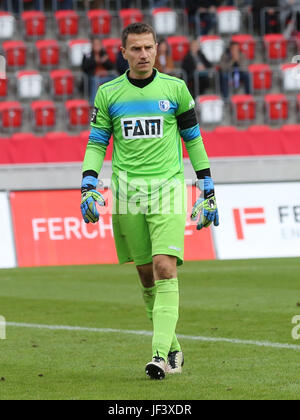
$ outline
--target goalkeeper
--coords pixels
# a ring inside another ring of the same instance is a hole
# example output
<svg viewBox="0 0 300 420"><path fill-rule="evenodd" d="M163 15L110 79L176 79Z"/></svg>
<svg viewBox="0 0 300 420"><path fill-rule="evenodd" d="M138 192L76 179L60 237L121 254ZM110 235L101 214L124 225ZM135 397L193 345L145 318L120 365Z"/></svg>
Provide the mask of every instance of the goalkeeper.
<svg viewBox="0 0 300 420"><path fill-rule="evenodd" d="M112 162L113 175L112 182L114 197L113 226L116 249L120 264L134 261L140 278L147 314L153 325L152 359L146 366L146 374L152 379L163 379L166 373L180 373L183 365L183 354L175 332L178 319L179 297L177 267L183 263L184 253L184 235L186 223L186 208L187 202L181 139L184 139L189 156L198 179L197 184L201 192L192 212L192 219L198 221L197 229L219 224L218 214L208 158L203 144L195 109L195 104L184 81L158 72L154 67L157 50L156 35L152 27L144 23L135 23L124 29L122 36L122 54L129 64L129 71L118 78L101 86L96 95L90 135L83 164L81 212L86 223L99 221L99 214L95 204L105 205L104 199L96 189L106 150L112 135L114 148Z"/></svg>

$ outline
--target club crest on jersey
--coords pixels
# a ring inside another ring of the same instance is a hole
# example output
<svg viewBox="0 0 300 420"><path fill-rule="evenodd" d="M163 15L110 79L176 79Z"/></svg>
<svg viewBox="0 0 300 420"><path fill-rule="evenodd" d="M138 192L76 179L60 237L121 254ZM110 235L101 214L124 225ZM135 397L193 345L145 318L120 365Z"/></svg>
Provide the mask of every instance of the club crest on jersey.
<svg viewBox="0 0 300 420"><path fill-rule="evenodd" d="M170 102L167 100L162 100L160 101L159 102L159 107L162 112L166 112L169 111L170 107Z"/></svg>
<svg viewBox="0 0 300 420"><path fill-rule="evenodd" d="M122 132L125 139L150 138L163 138L163 117L136 117L134 118L125 118L121 119Z"/></svg>
<svg viewBox="0 0 300 420"><path fill-rule="evenodd" d="M97 116L99 109L96 107L94 107L93 112L91 118L91 123L96 123L97 117Z"/></svg>

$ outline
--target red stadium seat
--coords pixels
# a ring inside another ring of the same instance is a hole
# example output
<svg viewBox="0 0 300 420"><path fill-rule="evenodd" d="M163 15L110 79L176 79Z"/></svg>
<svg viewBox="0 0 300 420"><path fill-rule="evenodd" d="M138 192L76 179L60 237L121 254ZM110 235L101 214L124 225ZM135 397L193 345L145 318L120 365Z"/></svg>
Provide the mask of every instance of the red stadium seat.
<svg viewBox="0 0 300 420"><path fill-rule="evenodd" d="M8 83L7 78L0 78L0 97L2 98L6 96L7 94L7 85Z"/></svg>
<svg viewBox="0 0 300 420"><path fill-rule="evenodd" d="M281 61L286 59L287 57L287 41L283 35L281 34L268 34L264 36L264 42L265 48L266 58L271 61L277 60Z"/></svg>
<svg viewBox="0 0 300 420"><path fill-rule="evenodd" d="M109 35L111 31L111 20L112 18L110 12L106 10L100 9L96 9L88 11L87 15L89 20L90 26L90 31L92 35Z"/></svg>
<svg viewBox="0 0 300 420"><path fill-rule="evenodd" d="M119 38L106 38L108 39L103 39L102 44L106 51L108 55L111 62L115 63L117 58L117 56L120 50L121 44L121 39Z"/></svg>
<svg viewBox="0 0 300 420"><path fill-rule="evenodd" d="M20 103L15 101L16 102L1 102L0 105L1 124L3 128L20 128L22 125L22 107Z"/></svg>
<svg viewBox="0 0 300 420"><path fill-rule="evenodd" d="M13 37L14 32L15 28L15 19L13 15L9 12L0 11L0 39L12 39Z"/></svg>
<svg viewBox="0 0 300 420"><path fill-rule="evenodd" d="M70 100L65 103L65 105L68 115L68 122L70 126L82 126L89 125L90 121L90 106L87 100L76 99L74 100Z"/></svg>
<svg viewBox="0 0 300 420"><path fill-rule="evenodd" d="M240 131L236 128L238 127L232 126L218 126L220 127L216 127L213 131L217 133L232 133Z"/></svg>
<svg viewBox="0 0 300 420"><path fill-rule="evenodd" d="M33 113L35 125L36 128L47 127L52 127L55 125L56 119L56 110L54 102L52 101L37 100L37 101L32 102L31 107Z"/></svg>
<svg viewBox="0 0 300 420"><path fill-rule="evenodd" d="M252 77L252 85L254 90L258 90L267 91L271 89L272 87L272 71L271 67L267 64L253 64L248 67L248 70Z"/></svg>
<svg viewBox="0 0 300 420"><path fill-rule="evenodd" d="M68 133L66 132L48 132L50 133L46 133L44 137L46 139L44 140L49 140L49 141L53 140L66 139L70 137Z"/></svg>
<svg viewBox="0 0 300 420"><path fill-rule="evenodd" d="M21 17L24 23L25 33L26 37L42 37L45 35L46 31L46 17L44 13L40 11L26 11L21 14Z"/></svg>
<svg viewBox="0 0 300 420"><path fill-rule="evenodd" d="M122 23L122 27L124 28L128 26L133 23L140 22L142 22L144 18L143 14L141 10L136 8L127 8L125 9L121 9L119 12L119 16Z"/></svg>
<svg viewBox="0 0 300 420"><path fill-rule="evenodd" d="M29 132L25 133L21 133L19 132L17 133L13 133L11 137L12 140L23 141L37 140L37 136L33 133Z"/></svg>
<svg viewBox="0 0 300 420"><path fill-rule="evenodd" d="M283 125L281 128L283 131L288 133L290 132L294 132L292 133L299 132L296 134L299 134L300 130L300 124L290 124L288 125Z"/></svg>
<svg viewBox="0 0 300 420"><path fill-rule="evenodd" d="M59 70L55 70L51 71L50 76L52 83L52 91L53 95L60 97L69 96L73 94L74 92L74 76L72 72L70 70L66 69L61 69Z"/></svg>
<svg viewBox="0 0 300 420"><path fill-rule="evenodd" d="M254 97L251 95L244 95L236 94L238 95L233 95L231 98L231 102L232 104L234 117L235 121L253 121L256 117L256 103Z"/></svg>
<svg viewBox="0 0 300 420"><path fill-rule="evenodd" d="M248 34L239 34L237 35L233 35L231 39L233 43L234 42L237 42L240 46L241 50L246 58L249 60L254 60L255 56L255 52L256 44L255 40L253 36Z"/></svg>
<svg viewBox="0 0 300 420"><path fill-rule="evenodd" d="M74 100L70 100L65 103L65 105L68 115L68 124L73 127L76 126L84 126L89 125L90 121L90 106L88 102L89 101L76 99Z"/></svg>
<svg viewBox="0 0 300 420"><path fill-rule="evenodd" d="M74 10L60 10L56 12L55 13L55 18L57 23L58 33L61 37L77 36L79 28L79 17L76 11Z"/></svg>
<svg viewBox="0 0 300 420"><path fill-rule="evenodd" d="M21 41L7 41L3 42L2 46L5 53L6 59L6 65L9 67L16 67L18 68L23 67L26 65L27 57L27 50L26 46L24 42L20 40Z"/></svg>
<svg viewBox="0 0 300 420"><path fill-rule="evenodd" d="M265 96L265 103L267 120L270 122L275 121L280 121L285 120L288 118L289 112L288 105L288 101L286 95L282 94L269 94Z"/></svg>
<svg viewBox="0 0 300 420"><path fill-rule="evenodd" d="M174 61L182 61L188 52L189 50L189 46L190 44L188 38L184 36L171 36L167 38L167 41L171 49L172 57Z"/></svg>
<svg viewBox="0 0 300 420"><path fill-rule="evenodd" d="M267 125L251 125L253 126L249 126L247 130L249 132L253 132L253 133L257 132L261 132L265 131L267 132L271 131L271 127Z"/></svg>
<svg viewBox="0 0 300 420"><path fill-rule="evenodd" d="M40 67L52 67L57 66L59 65L60 57L60 50L59 45L57 41L53 39L48 39L50 40L40 40L36 42L36 47L38 55L38 63Z"/></svg>

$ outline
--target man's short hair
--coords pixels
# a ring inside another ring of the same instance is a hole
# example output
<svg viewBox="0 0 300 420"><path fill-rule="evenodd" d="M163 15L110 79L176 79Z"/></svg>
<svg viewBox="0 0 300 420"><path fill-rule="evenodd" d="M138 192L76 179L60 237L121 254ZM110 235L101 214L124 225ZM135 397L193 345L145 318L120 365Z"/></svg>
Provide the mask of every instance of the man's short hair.
<svg viewBox="0 0 300 420"><path fill-rule="evenodd" d="M152 26L146 23L142 22L139 22L131 24L124 29L122 33L122 44L123 48L126 48L126 44L127 40L129 34L139 34L150 33L154 36L153 37L156 44L157 40L156 34Z"/></svg>

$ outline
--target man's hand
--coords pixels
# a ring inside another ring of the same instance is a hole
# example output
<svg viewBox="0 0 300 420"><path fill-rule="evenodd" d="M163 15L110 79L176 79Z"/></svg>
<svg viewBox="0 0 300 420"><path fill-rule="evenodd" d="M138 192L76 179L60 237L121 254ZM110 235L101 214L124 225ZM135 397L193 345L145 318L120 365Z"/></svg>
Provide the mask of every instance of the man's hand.
<svg viewBox="0 0 300 420"><path fill-rule="evenodd" d="M96 206L96 202L101 206L105 206L105 200L101 193L99 193L96 189L98 183L98 179L92 176L87 176L83 178L81 190L82 195L81 198L81 210L82 216L86 224L88 222L95 223L99 221L99 214Z"/></svg>
<svg viewBox="0 0 300 420"><path fill-rule="evenodd" d="M215 227L219 225L219 218L217 206L215 196L214 189L214 185L213 181L211 177L206 176L205 178L197 181L196 186L200 189L201 193L200 198L196 202L192 210L191 219L194 221L198 221L197 230L200 230L204 227L209 227L213 222Z"/></svg>

